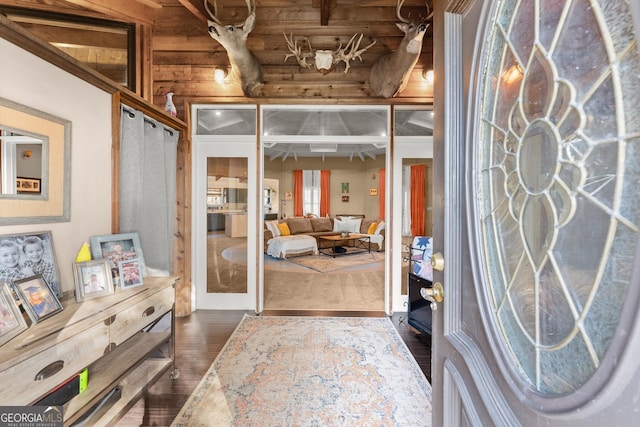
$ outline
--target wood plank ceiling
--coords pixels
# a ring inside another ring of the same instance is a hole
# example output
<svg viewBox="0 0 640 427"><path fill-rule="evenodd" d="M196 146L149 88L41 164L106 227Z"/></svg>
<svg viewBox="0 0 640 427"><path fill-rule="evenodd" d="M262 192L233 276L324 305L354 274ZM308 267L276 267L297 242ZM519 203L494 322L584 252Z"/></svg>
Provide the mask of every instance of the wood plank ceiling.
<svg viewBox="0 0 640 427"><path fill-rule="evenodd" d="M208 35L204 5L201 0L0 0L0 5L11 6L104 18L138 24L140 46L150 46L143 52L138 52L140 59L148 61L141 65L137 92L155 104L163 106L166 92L173 92L179 118L184 118L184 100L195 103L216 102L305 103L369 103L373 104L432 103L432 89L422 78L423 70L432 69L432 28L428 29L423 42L422 53L405 90L394 99L373 98L368 85L369 70L376 59L398 47L403 34L396 26L396 0L256 0L256 24L248 39L248 47L262 64L265 82L262 98L245 98L238 84L226 82L221 84L214 81L214 69L219 68L229 69L229 62L225 50ZM345 45L355 33L363 34L361 47L377 42L362 55L362 61L352 61L350 70L344 74L344 64L338 64L333 71L325 75L314 70L301 67L294 58L284 60L289 51L283 34L308 38L315 49L335 50L340 44ZM218 14L221 21L235 23L243 21L247 14L246 0L218 0ZM428 12L424 0L405 0L402 16L426 16Z"/></svg>

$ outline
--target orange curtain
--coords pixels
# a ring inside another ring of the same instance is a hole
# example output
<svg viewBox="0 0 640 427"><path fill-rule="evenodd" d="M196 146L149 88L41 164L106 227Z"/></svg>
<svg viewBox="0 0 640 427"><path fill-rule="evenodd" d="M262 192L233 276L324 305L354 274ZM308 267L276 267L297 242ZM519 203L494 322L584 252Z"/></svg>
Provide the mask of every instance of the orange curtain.
<svg viewBox="0 0 640 427"><path fill-rule="evenodd" d="M328 216L330 212L330 185L329 187L330 179L330 170L321 170L320 183L320 216L323 217Z"/></svg>
<svg viewBox="0 0 640 427"><path fill-rule="evenodd" d="M411 168L411 181L410 185L411 191L410 199L411 215L411 231L413 236L424 236L425 228L426 207L425 205L426 165L413 165Z"/></svg>
<svg viewBox="0 0 640 427"><path fill-rule="evenodd" d="M379 184L380 190L378 196L379 211L378 215L379 219L384 220L385 218L385 193L386 189L385 184L386 180L385 176L385 169L379 169Z"/></svg>
<svg viewBox="0 0 640 427"><path fill-rule="evenodd" d="M294 185L293 192L294 212L294 216L298 217L303 216L303 170L293 170Z"/></svg>

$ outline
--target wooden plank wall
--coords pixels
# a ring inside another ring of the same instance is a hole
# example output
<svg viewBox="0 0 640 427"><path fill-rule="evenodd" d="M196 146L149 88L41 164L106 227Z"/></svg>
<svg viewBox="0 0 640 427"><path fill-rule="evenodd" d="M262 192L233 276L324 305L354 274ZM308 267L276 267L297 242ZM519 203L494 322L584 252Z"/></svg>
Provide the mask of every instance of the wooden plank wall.
<svg viewBox="0 0 640 427"><path fill-rule="evenodd" d="M229 68L228 56L222 46L207 34L207 25L176 0L156 0L164 6L156 11L156 21L153 29L152 44L153 104L164 105L166 92L174 92L174 102L178 109L178 117L184 117L185 99L193 103L208 102L311 103L432 103L432 89L422 79L422 70L432 68L432 52L431 29L427 30L420 59L412 74L408 87L397 97L390 100L372 97L368 83L370 67L377 58L398 47L403 34L396 26L395 0L343 0L332 2L327 26L320 26L320 7L314 7L316 0L257 0L256 25L248 39L248 46L263 66L265 84L263 89L264 97L248 99L243 96L239 85L230 83L217 84L212 74L217 67ZM344 46L355 33L364 33L361 48L376 40L376 44L362 55L362 61L352 61L350 71L344 74L344 64L340 63L331 73L324 75L314 70L300 67L294 58L284 59L289 52L284 35L309 37L314 49L336 49L341 42ZM219 16L223 22L240 22L248 15L244 0L218 0ZM425 2L418 0L406 0L402 12L403 16L426 16Z"/></svg>

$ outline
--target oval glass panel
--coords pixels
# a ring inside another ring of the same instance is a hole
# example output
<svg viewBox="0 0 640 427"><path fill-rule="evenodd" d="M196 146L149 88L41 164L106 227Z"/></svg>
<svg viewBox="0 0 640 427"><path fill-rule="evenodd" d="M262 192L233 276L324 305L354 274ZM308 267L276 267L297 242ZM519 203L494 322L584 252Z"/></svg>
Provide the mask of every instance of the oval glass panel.
<svg viewBox="0 0 640 427"><path fill-rule="evenodd" d="M559 2L524 0L515 4L506 1L497 6L485 55L478 149L474 158L479 192L475 215L480 230L482 264L487 282L497 336L502 337L505 358L513 360L521 380L542 398L566 395L585 385L601 365L621 320L620 315L629 287L640 222L640 170L640 119L638 74L630 71L640 69L640 58L632 30L630 3L611 0Z"/></svg>

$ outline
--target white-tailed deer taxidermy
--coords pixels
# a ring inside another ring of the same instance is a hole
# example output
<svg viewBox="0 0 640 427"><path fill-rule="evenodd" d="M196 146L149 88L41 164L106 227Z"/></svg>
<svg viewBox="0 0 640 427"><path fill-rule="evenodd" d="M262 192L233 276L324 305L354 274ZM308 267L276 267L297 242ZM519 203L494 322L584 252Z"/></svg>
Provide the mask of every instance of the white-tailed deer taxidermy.
<svg viewBox="0 0 640 427"><path fill-rule="evenodd" d="M301 67L308 68L315 66L316 71L326 74L332 71L336 64L343 61L345 64L344 74L348 72L350 68L350 61L356 59L362 61L361 54L375 44L375 41L361 49L359 48L363 35L362 33L356 40L357 34L354 35L343 49L342 42L335 51L327 50L314 50L308 38L304 36L303 40L307 42L308 47L308 51L304 52L302 48L298 46L297 41L294 40L292 35L288 39L285 33L284 37L291 53L285 55L285 62L290 57L295 57L298 63ZM313 63L308 63L307 60L313 58Z"/></svg>
<svg viewBox="0 0 640 427"><path fill-rule="evenodd" d="M255 21L255 0L252 5L250 0L245 0L249 13L248 17L243 22L236 24L223 24L217 17L217 7L216 0L213 1L214 9L213 14L208 5L208 0L204 0L204 5L207 12L213 20L207 20L208 24L208 33L215 40L220 43L227 53L232 68L231 73L231 78L240 82L244 95L248 97L253 97L258 95L259 90L263 84L263 77L262 68L258 60L247 47L247 37L254 27Z"/></svg>
<svg viewBox="0 0 640 427"><path fill-rule="evenodd" d="M409 77L419 58L422 47L423 38L430 24L429 21L434 13L429 13L427 17L423 19L411 21L403 17L400 13L404 0L398 0L396 11L397 17L401 21L396 24L401 31L405 34L397 50L384 55L375 62L370 71L370 86L372 91L375 96L386 98L391 98L398 94L406 87Z"/></svg>

